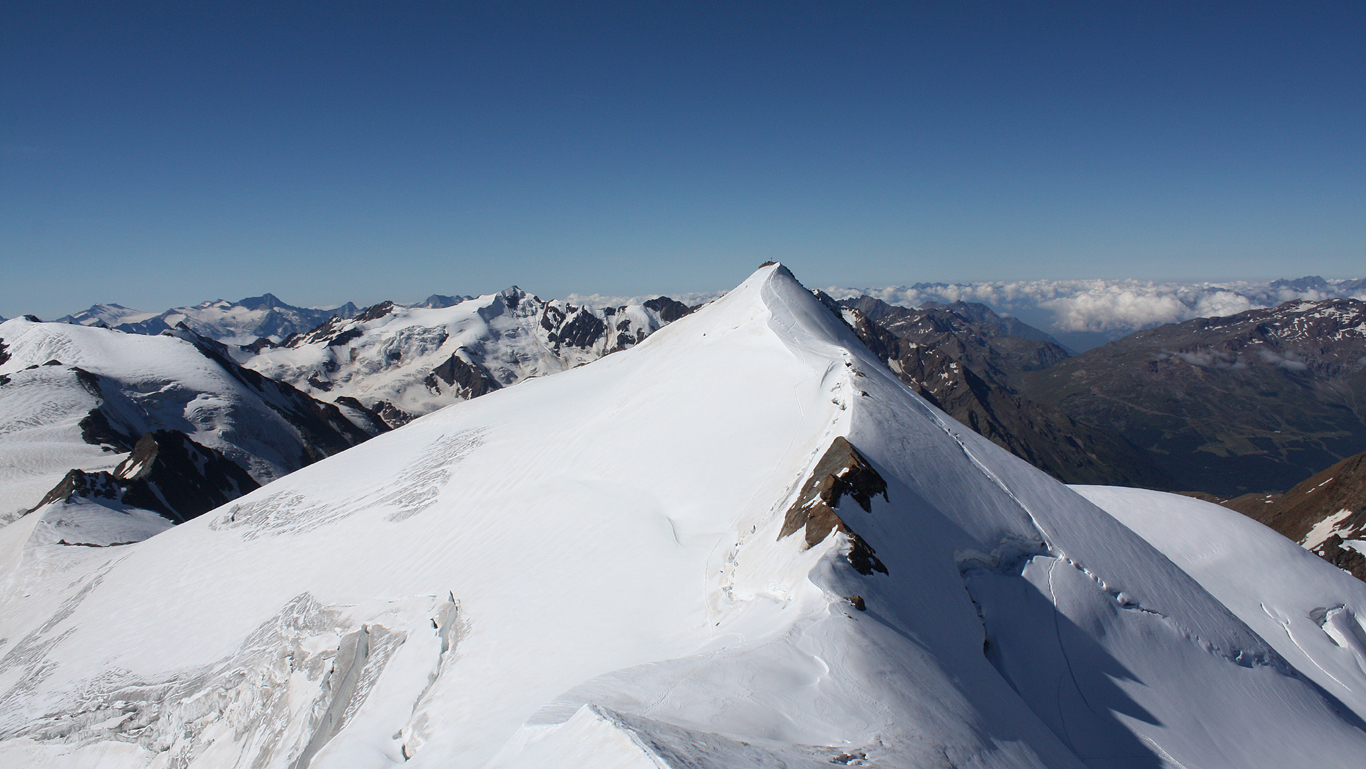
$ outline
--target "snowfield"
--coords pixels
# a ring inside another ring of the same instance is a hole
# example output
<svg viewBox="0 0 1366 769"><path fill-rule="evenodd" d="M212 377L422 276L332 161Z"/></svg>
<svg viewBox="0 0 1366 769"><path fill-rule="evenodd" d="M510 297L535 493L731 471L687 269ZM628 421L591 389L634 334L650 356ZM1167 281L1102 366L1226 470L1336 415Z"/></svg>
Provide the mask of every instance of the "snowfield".
<svg viewBox="0 0 1366 769"><path fill-rule="evenodd" d="M1366 585L1267 527L1225 507L1184 496L1145 490L1077 485L1076 490L1150 542L1243 620L1307 677L1359 714L1366 713L1366 691L1359 684L1366 670Z"/></svg>
<svg viewBox="0 0 1366 769"><path fill-rule="evenodd" d="M1066 487L991 444L910 393L834 314L777 265L764 267L724 298L655 332L641 344L588 365L443 409L285 477L211 513L133 545L99 548L49 545L25 518L0 530L0 766L20 767L702 767L1360 767L1366 747L1360 587L1305 552L1201 507L1194 535L1183 536L1184 508L1165 495Z"/></svg>

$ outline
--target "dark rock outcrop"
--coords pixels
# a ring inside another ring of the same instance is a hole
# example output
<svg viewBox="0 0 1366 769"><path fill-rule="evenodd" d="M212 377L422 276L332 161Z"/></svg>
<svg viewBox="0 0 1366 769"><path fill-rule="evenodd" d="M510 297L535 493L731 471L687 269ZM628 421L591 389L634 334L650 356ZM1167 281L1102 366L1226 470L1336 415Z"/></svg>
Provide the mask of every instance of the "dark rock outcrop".
<svg viewBox="0 0 1366 769"><path fill-rule="evenodd" d="M369 307L355 317L356 321L362 323L376 320L392 312L394 308L394 303L387 300Z"/></svg>
<svg viewBox="0 0 1366 769"><path fill-rule="evenodd" d="M215 450L198 444L177 431L161 430L143 435L137 442L130 455L111 472L70 471L57 486L43 498L38 507L79 497L154 511L177 523L189 520L260 487L242 468Z"/></svg>
<svg viewBox="0 0 1366 769"><path fill-rule="evenodd" d="M872 499L880 495L886 499L886 482L843 436L836 437L801 488L796 500L786 513L779 539L804 530L804 541L807 548L822 542L834 529L846 533L851 543L851 550L845 555L857 571L868 576L875 571L887 574L887 569L875 555L873 548L850 528L837 511L844 496L852 499L866 512L871 512Z"/></svg>
<svg viewBox="0 0 1366 769"><path fill-rule="evenodd" d="M548 334L548 340L557 348L562 345L586 349L595 345L605 334L607 327L602 319L582 308L576 308L570 305L568 319Z"/></svg>
<svg viewBox="0 0 1366 769"><path fill-rule="evenodd" d="M124 488L122 500L125 504L157 511L178 522L189 520L260 487L241 467L213 449L198 444L176 431L163 430L141 436L130 457L113 470L112 478Z"/></svg>
<svg viewBox="0 0 1366 769"><path fill-rule="evenodd" d="M658 313L660 319L666 323L670 323L691 313L693 309L682 303L665 296L661 296L644 302L643 306Z"/></svg>
<svg viewBox="0 0 1366 769"><path fill-rule="evenodd" d="M428 376L427 385L435 391L437 379L449 386L455 388L459 398L467 400L483 395L501 387L482 366L464 360L454 353L446 361L434 368Z"/></svg>

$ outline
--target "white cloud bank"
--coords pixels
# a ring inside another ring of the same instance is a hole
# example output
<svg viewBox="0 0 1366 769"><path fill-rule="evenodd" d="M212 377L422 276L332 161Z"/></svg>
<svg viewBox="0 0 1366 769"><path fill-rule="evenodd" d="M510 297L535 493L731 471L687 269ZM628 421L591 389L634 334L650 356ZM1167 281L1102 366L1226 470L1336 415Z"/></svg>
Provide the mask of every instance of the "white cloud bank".
<svg viewBox="0 0 1366 769"><path fill-rule="evenodd" d="M983 303L1000 312L1045 311L1052 319L1051 330L1062 332L1123 332L1201 317L1224 316L1299 299L1314 301L1343 297L1366 299L1366 280L1325 281L1316 277L1265 284L1246 282L1210 283L1169 283L1133 280L1046 280L952 284L929 284L859 289L839 287L824 289L837 299L866 294L898 306L917 307L928 301L944 302L963 301Z"/></svg>

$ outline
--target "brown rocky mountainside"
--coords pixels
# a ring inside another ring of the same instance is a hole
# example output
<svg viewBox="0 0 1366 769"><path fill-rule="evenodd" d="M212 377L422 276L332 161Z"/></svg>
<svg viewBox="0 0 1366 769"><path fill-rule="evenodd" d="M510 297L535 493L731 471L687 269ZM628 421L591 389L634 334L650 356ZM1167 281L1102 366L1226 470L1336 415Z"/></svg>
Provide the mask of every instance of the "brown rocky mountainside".
<svg viewBox="0 0 1366 769"><path fill-rule="evenodd" d="M1058 410L1023 397L1010 387L1029 368L1051 358L1066 358L1068 352L1035 329L1029 329L1036 339L1007 333L1007 321L981 305L940 305L919 309L894 307L867 296L842 302L845 317L867 346L919 394L981 435L1064 482L1173 489L1173 480L1142 451L1111 431L1081 423Z"/></svg>
<svg viewBox="0 0 1366 769"><path fill-rule="evenodd" d="M1047 368L1069 358L1071 354L1049 335L1014 318L1001 316L983 304L963 302L945 304L930 302L917 309L889 305L873 297L863 296L840 302L842 306L856 310L896 336L918 344L933 346L994 381L1012 384L1023 373Z"/></svg>
<svg viewBox="0 0 1366 769"><path fill-rule="evenodd" d="M1362 580L1366 580L1366 452L1341 461L1300 483L1284 494L1248 494L1221 503L1257 520L1292 540L1303 544L1327 560Z"/></svg>
<svg viewBox="0 0 1366 769"><path fill-rule="evenodd" d="M1113 430L1151 454L1184 490L1197 490L1227 498L1246 493L1282 491L1320 469L1366 449L1366 303L1349 298L1317 302L1294 302L1226 317L1204 318L1148 329L1017 378L1020 395L1063 412L1079 421Z"/></svg>

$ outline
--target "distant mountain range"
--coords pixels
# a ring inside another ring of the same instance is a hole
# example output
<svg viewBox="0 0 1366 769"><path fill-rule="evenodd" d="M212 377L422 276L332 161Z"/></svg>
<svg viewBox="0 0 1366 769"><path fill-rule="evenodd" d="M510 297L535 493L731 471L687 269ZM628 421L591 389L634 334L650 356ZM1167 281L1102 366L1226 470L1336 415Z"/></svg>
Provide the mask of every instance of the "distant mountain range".
<svg viewBox="0 0 1366 769"><path fill-rule="evenodd" d="M1176 290L1164 284L1077 281L1042 284L916 284L898 296L921 301L918 310L867 297L843 300L896 339L886 352L923 394L997 442L1065 480L1204 491L1224 497L1280 489L1366 446L1366 426L1353 405L1362 387L1352 365L1366 354L1345 317L1342 338L1323 341L1290 338L1280 331L1251 356L1241 352L1261 324L1291 310L1247 309L1216 328L1201 319L1149 329L1075 357L1058 337L979 302L930 300L975 292L1018 307L1034 299L1055 308L1085 300L1097 306L1119 295L1135 307L1164 297L1177 313L1274 301L1284 296L1318 296L1366 291L1366 281L1329 281L1313 276L1264 284L1208 284ZM201 336L224 341L236 362L325 399L384 414L391 426L450 402L574 366L634 343L668 320L644 300L604 307L541 300L514 289L481 298L436 294L409 306L385 302L363 313L351 303L324 310L294 307L269 294L234 302L218 301L152 314L104 304L60 320L147 334L182 325ZM1361 306L1356 300L1338 299L1337 309ZM1327 325L1312 334L1337 333Z"/></svg>
<svg viewBox="0 0 1366 769"><path fill-rule="evenodd" d="M1186 283L1133 280L1063 280L991 281L971 283L917 283L913 285L863 288L831 287L824 292L838 300L870 296L893 306L927 309L960 301L989 307L999 318L1039 330L1070 351L1085 351L1138 330L1201 317L1226 316L1296 300L1318 301L1335 298L1366 299L1366 278L1327 280L1316 275L1267 282L1235 281ZM304 308L287 304L270 293L234 302L219 300L157 312L135 310L116 304L99 304L57 320L89 325L98 323L136 333L158 333L183 322L198 334L233 344L247 344L262 336L278 343L292 334L306 332L334 315L349 319L363 309L349 302L330 308ZM595 307L640 304L652 296L617 297L597 295L571 295L565 302ZM433 309L454 306L472 296L432 294L422 301L398 306ZM720 295L715 292L672 296L694 307Z"/></svg>
<svg viewBox="0 0 1366 769"><path fill-rule="evenodd" d="M411 308L384 301L351 318L336 316L305 334L293 335L279 344L261 344L239 349L238 360L249 368L322 398L370 409L393 427L459 400L465 400L536 377L564 371L637 344L660 327L690 312L689 307L664 296L621 307L588 307L555 300L545 301L514 286L498 293L447 304L456 297L433 297Z"/></svg>
<svg viewBox="0 0 1366 769"><path fill-rule="evenodd" d="M189 307L181 307L155 313L131 309L118 304L97 304L82 312L58 318L57 322L88 326L102 326L137 334L159 334L182 324L200 336L235 344L248 344L259 338L278 340L311 329L333 316L350 318L361 310L350 302L331 309L302 308L285 303L272 294L268 293L258 297L251 297L234 302L216 300Z"/></svg>

